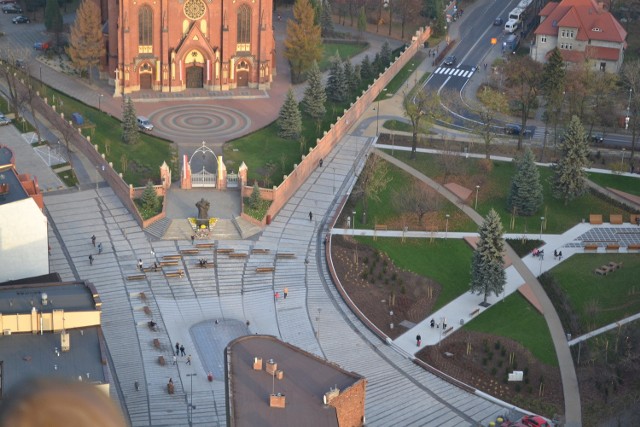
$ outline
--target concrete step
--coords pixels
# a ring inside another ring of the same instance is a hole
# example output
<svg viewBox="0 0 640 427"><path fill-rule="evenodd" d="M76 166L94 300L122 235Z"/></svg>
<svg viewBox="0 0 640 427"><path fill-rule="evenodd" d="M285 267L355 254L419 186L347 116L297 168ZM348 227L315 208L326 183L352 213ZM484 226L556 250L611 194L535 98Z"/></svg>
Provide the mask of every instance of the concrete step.
<svg viewBox="0 0 640 427"><path fill-rule="evenodd" d="M162 239L167 229L171 225L172 220L168 218L164 218L148 226L144 231L149 234L153 237L158 239Z"/></svg>

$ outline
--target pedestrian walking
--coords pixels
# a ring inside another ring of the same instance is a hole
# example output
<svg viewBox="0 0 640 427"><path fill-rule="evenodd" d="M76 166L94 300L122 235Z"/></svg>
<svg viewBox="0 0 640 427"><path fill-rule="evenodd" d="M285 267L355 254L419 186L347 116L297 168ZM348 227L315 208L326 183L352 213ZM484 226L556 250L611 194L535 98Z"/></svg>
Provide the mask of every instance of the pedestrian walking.
<svg viewBox="0 0 640 427"><path fill-rule="evenodd" d="M421 343L421 336L418 334L416 337L417 347L420 347Z"/></svg>
<svg viewBox="0 0 640 427"><path fill-rule="evenodd" d="M180 345L180 354L181 356L185 356L185 354L186 354L184 345Z"/></svg>
<svg viewBox="0 0 640 427"><path fill-rule="evenodd" d="M563 256L562 251L559 251L558 255L558 259L561 261Z"/></svg>
<svg viewBox="0 0 640 427"><path fill-rule="evenodd" d="M176 365L177 363L177 357L175 354L173 357L173 365Z"/></svg>
<svg viewBox="0 0 640 427"><path fill-rule="evenodd" d="M484 63L484 68L486 71L488 64L487 63Z"/></svg>
<svg viewBox="0 0 640 427"><path fill-rule="evenodd" d="M323 165L323 161L322 157L319 161L319 166L322 167Z"/></svg>
<svg viewBox="0 0 640 427"><path fill-rule="evenodd" d="M98 253L101 254L102 252L102 243L99 243L98 246Z"/></svg>
<svg viewBox="0 0 640 427"><path fill-rule="evenodd" d="M434 319L431 319L430 323L430 327L433 329L435 325L435 323Z"/></svg>
<svg viewBox="0 0 640 427"><path fill-rule="evenodd" d="M311 211L309 213L309 219L311 223L313 216L313 215Z"/></svg>
<svg viewBox="0 0 640 427"><path fill-rule="evenodd" d="M92 254L90 254L89 257L90 265L94 264L93 263L94 258Z"/></svg>
<svg viewBox="0 0 640 427"><path fill-rule="evenodd" d="M92 245L95 247L96 246L95 241L96 243L96 236L94 235L92 235L91 238Z"/></svg>
<svg viewBox="0 0 640 427"><path fill-rule="evenodd" d="M176 356L180 355L180 345L177 341L175 345L176 352Z"/></svg>
<svg viewBox="0 0 640 427"><path fill-rule="evenodd" d="M191 355L188 355L187 358L187 360L186 364L191 365Z"/></svg>
<svg viewBox="0 0 640 427"><path fill-rule="evenodd" d="M288 294L288 289L286 286L283 291L283 298L286 299Z"/></svg>
<svg viewBox="0 0 640 427"><path fill-rule="evenodd" d="M139 259L137 265L139 270L142 271L143 269L143 263L141 259Z"/></svg>
<svg viewBox="0 0 640 427"><path fill-rule="evenodd" d="M195 235L192 234L191 236L191 240L192 246L194 245Z"/></svg>
<svg viewBox="0 0 640 427"><path fill-rule="evenodd" d="M277 302L279 299L279 292L276 291L274 295L274 300Z"/></svg>
<svg viewBox="0 0 640 427"><path fill-rule="evenodd" d="M443 318L443 321L442 326L443 330L446 329L447 325L446 320L446 318Z"/></svg>

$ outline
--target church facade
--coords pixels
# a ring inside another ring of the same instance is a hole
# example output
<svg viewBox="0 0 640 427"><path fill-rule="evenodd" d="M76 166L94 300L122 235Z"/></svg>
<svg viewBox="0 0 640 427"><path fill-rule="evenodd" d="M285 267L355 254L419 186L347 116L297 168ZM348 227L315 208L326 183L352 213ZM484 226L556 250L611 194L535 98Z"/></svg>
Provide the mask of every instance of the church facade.
<svg viewBox="0 0 640 427"><path fill-rule="evenodd" d="M163 92L180 92L190 88L200 88L210 90L226 90L242 87L269 89L275 70L275 42L272 24L273 0L97 0L100 6L105 33L106 55L103 65L110 78L115 82L116 96L143 90Z"/></svg>

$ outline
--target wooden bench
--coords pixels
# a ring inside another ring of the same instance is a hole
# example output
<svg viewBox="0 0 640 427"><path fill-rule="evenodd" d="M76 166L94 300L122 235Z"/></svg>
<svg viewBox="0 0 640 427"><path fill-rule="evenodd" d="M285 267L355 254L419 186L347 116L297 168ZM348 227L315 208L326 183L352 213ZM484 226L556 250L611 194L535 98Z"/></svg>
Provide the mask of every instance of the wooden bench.
<svg viewBox="0 0 640 427"><path fill-rule="evenodd" d="M147 297L145 293L144 292L140 292L139 294L139 298L144 302L148 301L147 300Z"/></svg>
<svg viewBox="0 0 640 427"><path fill-rule="evenodd" d="M144 267L142 271L146 273L151 272L156 272L160 269L152 266L150 267Z"/></svg>
<svg viewBox="0 0 640 427"><path fill-rule="evenodd" d="M265 273L272 272L276 269L273 267L257 267L256 269L256 273Z"/></svg>
<svg viewBox="0 0 640 427"><path fill-rule="evenodd" d="M598 249L598 244L589 243L585 243L583 247L585 251L591 251L589 250L597 251Z"/></svg>
<svg viewBox="0 0 640 427"><path fill-rule="evenodd" d="M151 315L151 309L147 306L145 305L143 308L144 313L148 315Z"/></svg>
<svg viewBox="0 0 640 427"><path fill-rule="evenodd" d="M232 248L218 248L217 250L216 248L216 253L221 254L229 254L234 252L234 249Z"/></svg>
<svg viewBox="0 0 640 427"><path fill-rule="evenodd" d="M253 254L268 254L270 251L270 249L254 248L253 248L251 252Z"/></svg>
<svg viewBox="0 0 640 427"><path fill-rule="evenodd" d="M197 246L196 247L200 249L211 249L216 245L213 243L199 243L195 245Z"/></svg>
<svg viewBox="0 0 640 427"><path fill-rule="evenodd" d="M623 262L618 263L614 262L609 262L608 266L610 269L610 271L613 271L619 269L623 267Z"/></svg>
<svg viewBox="0 0 640 427"><path fill-rule="evenodd" d="M156 349L160 349L161 348L161 344L158 338L155 338L153 341L153 345Z"/></svg>
<svg viewBox="0 0 640 427"><path fill-rule="evenodd" d="M127 280L132 281L140 280L144 280L146 279L146 275L144 274L136 274L138 275L133 275L127 276Z"/></svg>
<svg viewBox="0 0 640 427"><path fill-rule="evenodd" d="M448 334L450 332L454 329L453 326L451 326L444 331L443 332L444 335Z"/></svg>
<svg viewBox="0 0 640 427"><path fill-rule="evenodd" d="M243 253L239 252L238 253L234 252L228 254L229 258L245 258L249 255L247 253Z"/></svg>
<svg viewBox="0 0 640 427"><path fill-rule="evenodd" d="M636 250L640 250L640 244L631 244L627 246L627 250L631 250L635 251Z"/></svg>
<svg viewBox="0 0 640 427"><path fill-rule="evenodd" d="M590 214L589 217L589 223L593 225L598 225L603 223L603 220L602 215L598 214Z"/></svg>
<svg viewBox="0 0 640 427"><path fill-rule="evenodd" d="M608 251L618 251L620 249L620 245L618 244L607 244L606 249Z"/></svg>
<svg viewBox="0 0 640 427"><path fill-rule="evenodd" d="M158 362L161 366L165 366L166 362L164 357L162 355L158 357Z"/></svg>
<svg viewBox="0 0 640 427"><path fill-rule="evenodd" d="M178 260L182 258L182 255L178 254L175 254L171 255L166 255L161 258L164 260Z"/></svg>
<svg viewBox="0 0 640 427"><path fill-rule="evenodd" d="M623 216L620 214L610 214L610 224L623 224Z"/></svg>
<svg viewBox="0 0 640 427"><path fill-rule="evenodd" d="M472 317L478 314L480 310L481 309L477 308L475 310L470 313L470 317Z"/></svg>
<svg viewBox="0 0 640 427"><path fill-rule="evenodd" d="M293 253L286 253L278 252L276 255L277 258L287 258L289 259L294 258L297 256Z"/></svg>
<svg viewBox="0 0 640 427"><path fill-rule="evenodd" d="M161 261L159 264L160 267L177 266L178 266L179 262L177 261Z"/></svg>
<svg viewBox="0 0 640 427"><path fill-rule="evenodd" d="M387 229L387 225L383 224L377 224L374 226L374 230L379 231L386 231Z"/></svg>
<svg viewBox="0 0 640 427"><path fill-rule="evenodd" d="M168 272L164 275L168 278L180 278L184 277L184 272L183 270L179 270L177 271L172 272Z"/></svg>
<svg viewBox="0 0 640 427"><path fill-rule="evenodd" d="M601 266L601 267L594 270L595 273L599 275L604 275L606 276L610 271L610 269L606 266Z"/></svg>
<svg viewBox="0 0 640 427"><path fill-rule="evenodd" d="M182 255L195 255L199 253L199 249L183 249L185 250L181 250L180 253Z"/></svg>

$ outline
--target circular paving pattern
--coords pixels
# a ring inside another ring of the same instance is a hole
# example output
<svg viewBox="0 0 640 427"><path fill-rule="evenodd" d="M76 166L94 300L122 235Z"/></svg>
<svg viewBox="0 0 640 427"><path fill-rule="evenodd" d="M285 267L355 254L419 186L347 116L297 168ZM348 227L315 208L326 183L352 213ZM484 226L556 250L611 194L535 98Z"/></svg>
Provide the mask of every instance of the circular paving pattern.
<svg viewBox="0 0 640 427"><path fill-rule="evenodd" d="M155 133L172 140L177 143L184 142L204 141L209 142L224 142L242 135L250 128L251 120L248 116L236 109L221 106L196 104L163 108L150 115L151 122L155 125Z"/></svg>

